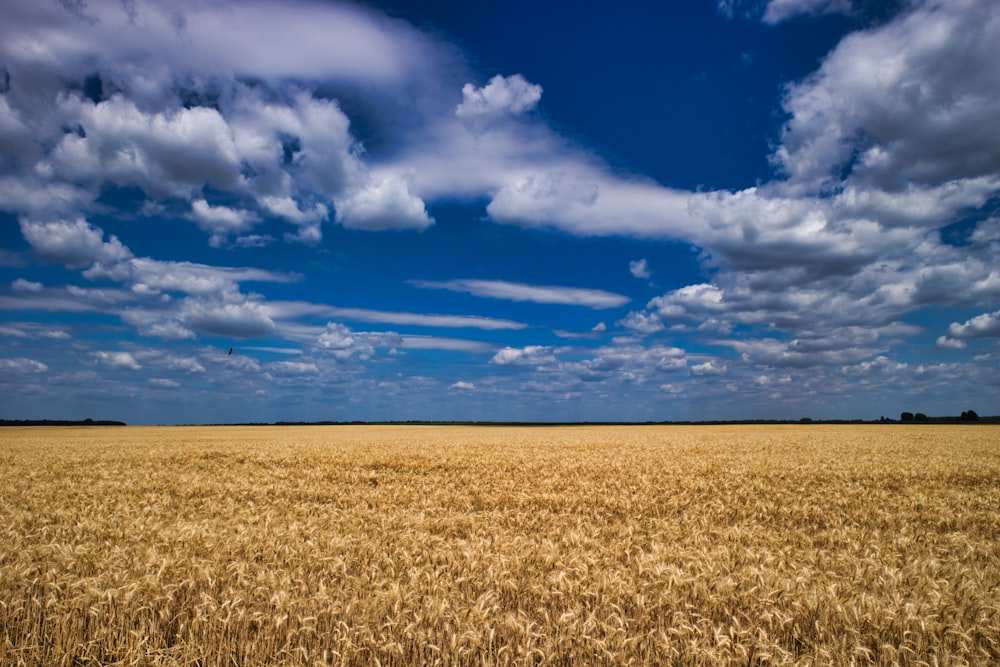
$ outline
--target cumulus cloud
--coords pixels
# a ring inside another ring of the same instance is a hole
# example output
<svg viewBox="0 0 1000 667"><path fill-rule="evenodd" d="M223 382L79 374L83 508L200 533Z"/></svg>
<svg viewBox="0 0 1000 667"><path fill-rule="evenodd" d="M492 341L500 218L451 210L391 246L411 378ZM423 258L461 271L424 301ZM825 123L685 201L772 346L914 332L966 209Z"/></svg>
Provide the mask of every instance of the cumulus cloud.
<svg viewBox="0 0 1000 667"><path fill-rule="evenodd" d="M135 328L141 336L160 338L166 340L175 340L192 339L196 337L195 332L183 325L171 315L155 311L149 311L137 308L128 308L121 313L122 320Z"/></svg>
<svg viewBox="0 0 1000 667"><path fill-rule="evenodd" d="M647 335L661 331L665 328L661 319L655 315L641 312L632 312L617 324L640 334Z"/></svg>
<svg viewBox="0 0 1000 667"><path fill-rule="evenodd" d="M361 81L391 106L402 89L435 89L428 77L445 50L405 24L353 6L291 2L275 13L266 3L254 1L233 6L182 1L166 7L155 3L85 7L87 21L56 4L10 12L1 30L6 82L0 100L0 207L38 217L77 215L91 207L107 186L138 187L152 200L182 199L191 203L191 219L208 232L213 245L249 229L257 216L278 216L298 228L288 239L313 243L321 237L321 224L335 201L345 224L366 229L422 228L431 223L421 200L395 178L372 179L348 120L331 93L317 93L316 82L341 92ZM237 205L209 205L204 194L209 189L227 194ZM297 36L295 49L288 49L273 38L281 30Z"/></svg>
<svg viewBox="0 0 1000 667"><path fill-rule="evenodd" d="M53 177L83 186L98 187L104 183L123 186L136 185L154 197L193 197L205 184L224 190L235 190L241 182L240 156L234 144L228 123L216 109L202 107L171 109L155 112L144 111L133 101L118 94L98 103L72 96L57 97L63 115L79 123L81 132L65 134L48 156L47 164Z"/></svg>
<svg viewBox="0 0 1000 667"><path fill-rule="evenodd" d="M93 356L102 364L115 369L124 370L141 370L142 367L130 352L120 351L96 351Z"/></svg>
<svg viewBox="0 0 1000 667"><path fill-rule="evenodd" d="M807 339L797 339L786 341L770 338L764 338L744 341L738 340L727 342L739 352L743 362L751 366L760 366L778 368L810 368L818 366L837 366L849 363L855 363L871 357L875 353L883 351L883 348L874 346L878 334L874 334L872 339L855 343L840 341L834 336L811 341Z"/></svg>
<svg viewBox="0 0 1000 667"><path fill-rule="evenodd" d="M247 338L267 335L275 329L275 323L267 314L262 303L248 299L235 303L225 303L210 299L187 299L183 305L178 319L186 326L211 335L235 338Z"/></svg>
<svg viewBox="0 0 1000 667"><path fill-rule="evenodd" d="M687 286L672 291L662 296L652 299L649 304L649 308L655 309L658 314L665 319L717 312L723 309L723 291L717 286L705 283Z"/></svg>
<svg viewBox="0 0 1000 667"><path fill-rule="evenodd" d="M852 180L893 191L909 183L932 184L984 176L996 177L1000 168L1000 139L986 128L995 127L1000 119L993 92L1000 86L1000 74L995 66L1000 27L990 0L963 0L949 3L923 2L881 27L847 36L826 58L818 71L806 80L790 87L783 106L791 115L774 158L795 183L822 188L844 167L850 169Z"/></svg>
<svg viewBox="0 0 1000 667"><path fill-rule="evenodd" d="M220 245L229 235L241 233L251 229L256 219L254 214L245 210L235 209L224 206L210 206L204 198L192 202L192 216L200 228L212 234L210 243L216 246Z"/></svg>
<svg viewBox="0 0 1000 667"><path fill-rule="evenodd" d="M188 373L205 373L205 368L196 358L177 355L168 355L162 360L162 364L165 368L184 371Z"/></svg>
<svg viewBox="0 0 1000 667"><path fill-rule="evenodd" d="M476 388L474 383L469 382L465 381L458 381L450 385L450 388L464 390L473 390Z"/></svg>
<svg viewBox="0 0 1000 667"><path fill-rule="evenodd" d="M942 335L937 338L935 343L937 348L942 349L963 349L967 347L967 344L962 340L957 339Z"/></svg>
<svg viewBox="0 0 1000 667"><path fill-rule="evenodd" d="M433 224L433 219L428 215L423 201L410 193L405 182L397 178L389 178L381 182L358 189L344 197L337 200L336 221L348 228L376 231L392 229L409 229L422 230Z"/></svg>
<svg viewBox="0 0 1000 667"><path fill-rule="evenodd" d="M979 223L969 238L972 243L983 245L1000 242L1000 217L992 217Z"/></svg>
<svg viewBox="0 0 1000 667"><path fill-rule="evenodd" d="M948 328L948 337L952 340L959 340L981 338L993 338L1000 337L1000 310L989 313L984 313L970 319L963 323L952 323Z"/></svg>
<svg viewBox="0 0 1000 667"><path fill-rule="evenodd" d="M550 347L544 346L530 345L522 348L505 347L497 352L490 360L491 364L503 366L522 366L531 365L536 366L554 362L555 358Z"/></svg>
<svg viewBox="0 0 1000 667"><path fill-rule="evenodd" d="M360 332L354 331L342 323L331 322L326 325L325 330L316 341L321 349L330 353L334 358L343 361L353 358L364 360L372 359L376 352L376 348L387 348L391 350L403 344L403 338L393 332Z"/></svg>
<svg viewBox="0 0 1000 667"><path fill-rule="evenodd" d="M558 370L585 382L593 382L615 380L636 383L644 382L650 377L665 373L672 373L687 368L687 357L685 351L679 348L656 344L645 346L629 342L599 347L593 356L579 361L563 362Z"/></svg>
<svg viewBox="0 0 1000 667"><path fill-rule="evenodd" d="M455 108L455 115L464 120L475 121L490 120L505 116L521 114L535 107L542 96L542 87L528 82L521 74L516 74L509 76L495 75L484 87L476 87L470 83L465 84L462 90L463 101Z"/></svg>
<svg viewBox="0 0 1000 667"><path fill-rule="evenodd" d="M629 301L628 297L602 290L556 286L540 286L497 280L456 279L447 281L413 280L409 283L421 288L440 289L471 294L476 296L515 301L546 304L577 305L598 309L612 308L623 305Z"/></svg>
<svg viewBox="0 0 1000 667"><path fill-rule="evenodd" d="M79 268L98 262L113 264L131 257L131 252L113 235L105 242L103 231L91 225L85 219L46 221L34 221L22 217L19 222L22 234L37 255L44 260L62 263L71 268Z"/></svg>
<svg viewBox="0 0 1000 667"><path fill-rule="evenodd" d="M725 373L728 369L727 365L716 360L710 360L699 364L695 364L690 367L690 371L692 375L699 376L720 375Z"/></svg>

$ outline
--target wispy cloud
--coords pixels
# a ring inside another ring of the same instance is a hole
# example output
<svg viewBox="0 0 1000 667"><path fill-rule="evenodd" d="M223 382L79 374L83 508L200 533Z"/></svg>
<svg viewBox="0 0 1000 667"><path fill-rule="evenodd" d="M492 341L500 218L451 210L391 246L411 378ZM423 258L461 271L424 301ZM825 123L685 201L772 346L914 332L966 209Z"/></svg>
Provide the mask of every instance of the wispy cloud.
<svg viewBox="0 0 1000 667"><path fill-rule="evenodd" d="M377 310L360 308L339 307L305 302L271 301L262 307L274 318L295 318L305 316L321 317L375 323L429 327L456 328L469 328L491 330L514 330L527 328L526 324L509 320L477 316L463 315L432 314Z"/></svg>
<svg viewBox="0 0 1000 667"><path fill-rule="evenodd" d="M628 303L629 297L602 290L559 286L540 286L497 280L457 279L446 281L411 280L409 284L426 289L440 289L471 294L475 296L514 301L545 304L574 305L598 309L618 307Z"/></svg>
<svg viewBox="0 0 1000 667"><path fill-rule="evenodd" d="M495 344L483 341L436 336L426 336L407 334L402 336L402 347L408 349L444 350L480 354L486 354L494 352L499 347Z"/></svg>

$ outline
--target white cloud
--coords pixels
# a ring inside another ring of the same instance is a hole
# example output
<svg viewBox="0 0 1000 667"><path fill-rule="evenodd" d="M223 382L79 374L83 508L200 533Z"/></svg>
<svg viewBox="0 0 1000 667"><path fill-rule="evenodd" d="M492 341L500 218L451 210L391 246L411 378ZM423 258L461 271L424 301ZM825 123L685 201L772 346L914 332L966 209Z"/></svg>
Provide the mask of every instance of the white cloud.
<svg viewBox="0 0 1000 667"><path fill-rule="evenodd" d="M192 216L200 228L212 234L210 242L214 245L220 245L229 235L242 233L252 228L257 216L248 211L222 206L210 206L204 198L192 202Z"/></svg>
<svg viewBox="0 0 1000 667"><path fill-rule="evenodd" d="M463 381L458 381L450 385L450 389L451 388L463 390L474 390L476 387L474 383Z"/></svg>
<svg viewBox="0 0 1000 667"><path fill-rule="evenodd" d="M596 349L594 357L582 361L565 363L561 366L561 370L585 381L597 381L613 379L635 382L641 382L653 374L675 372L687 368L687 360L685 351L679 348L655 344L644 346L632 341L620 340L614 344Z"/></svg>
<svg viewBox="0 0 1000 667"><path fill-rule="evenodd" d="M142 294L160 294L164 292L178 292L189 295L222 297L228 295L238 295L240 282L263 282L286 283L295 282L301 279L299 274L284 273L249 267L236 267L214 266L197 263L155 260L148 258L134 258L112 267L102 267L101 271L92 270L83 274L88 277L117 279L127 283L134 292Z"/></svg>
<svg viewBox="0 0 1000 667"><path fill-rule="evenodd" d="M794 181L814 188L830 182L838 170L849 166L852 180L892 191L911 183L936 184L997 174L999 168L1000 138L988 130L1000 123L994 92L1000 85L1000 73L995 67L1000 31L992 0L960 0L945 3L921 2L881 27L847 36L826 58L817 72L789 89L784 108L791 114L775 158Z"/></svg>
<svg viewBox="0 0 1000 667"><path fill-rule="evenodd" d="M266 370L278 376L290 376L294 377L311 376L319 374L320 370L317 364L309 362L299 362L284 361L268 363L265 367Z"/></svg>
<svg viewBox="0 0 1000 667"><path fill-rule="evenodd" d="M45 4L17 10L0 30L4 54L18 64L32 56L45 63L58 62L73 66L73 72L86 72L94 63L74 63L71 57L99 53L103 65L119 64L120 76L145 77L149 86L161 85L165 72L164 54L169 54L171 66L190 72L204 70L207 75L225 77L256 76L270 81L291 78L326 78L384 82L404 77L417 57L414 33L403 25L350 5L318 5L306 2L288 2L277 13L271 4L258 0L240 3L237 12L232 5L181 0L167 4L137 3ZM66 8L81 7L92 20L82 21ZM295 48L289 48L285 35L296 35Z"/></svg>
<svg viewBox="0 0 1000 667"><path fill-rule="evenodd" d="M456 279L442 282L435 281L413 280L409 283L421 288L440 289L468 293L476 296L523 302L531 302L545 304L576 305L599 309L618 307L628 302L628 297L602 290L556 286L540 286L497 280Z"/></svg>
<svg viewBox="0 0 1000 667"><path fill-rule="evenodd" d="M352 358L363 360L371 359L375 354L376 348L393 349L403 343L403 338L393 332L360 332L354 331L341 323L330 322L326 326L325 331L318 337L317 342L321 349L330 353L337 359L343 361Z"/></svg>
<svg viewBox="0 0 1000 667"><path fill-rule="evenodd" d="M963 349L967 347L967 345L964 341L946 336L939 336L936 340L936 347L940 349Z"/></svg>
<svg viewBox="0 0 1000 667"><path fill-rule="evenodd" d="M167 368L174 370L179 370L191 373L201 373L205 372L205 367L194 358L176 355L169 355L163 360L162 365Z"/></svg>
<svg viewBox="0 0 1000 667"><path fill-rule="evenodd" d="M160 338L166 340L175 340L192 339L196 337L194 332L177 321L173 316L154 311L149 311L137 308L129 308L121 312L122 320L135 328L138 333L143 336Z"/></svg>
<svg viewBox="0 0 1000 667"><path fill-rule="evenodd" d="M777 368L813 368L819 366L836 366L858 362L884 351L886 346L880 343L877 331L859 327L813 337L804 337L786 341L770 338L723 341L740 353L742 361L749 366Z"/></svg>
<svg viewBox="0 0 1000 667"><path fill-rule="evenodd" d="M627 317L619 321L618 324L639 334L646 335L652 334L661 331L665 328L661 319L653 314L638 312L630 312Z"/></svg>
<svg viewBox="0 0 1000 667"><path fill-rule="evenodd" d="M977 224L976 228L970 236L970 241L977 244L987 244L1000 242L1000 217L994 216Z"/></svg>
<svg viewBox="0 0 1000 667"><path fill-rule="evenodd" d="M137 186L154 199L180 198L190 201L193 218L218 246L227 236L248 230L258 212L276 215L299 227L288 239L316 243L333 200L342 206L345 225L376 229L392 227L421 228L431 223L420 199L391 177L373 180L362 158L363 149L350 133L350 122L329 94L316 92L317 81L340 90L363 80L369 93L404 113L399 91L408 87L427 100L439 86L436 67L451 56L436 42L403 23L354 6L287 2L279 13L264 2L206 4L183 0L162 8L155 3L131 4L131 13L111 5L85 9L94 20L84 22L58 6L31 8L9 14L0 30L0 52L11 83L0 98L0 182L0 206L19 213L80 215L108 185ZM205 202L205 187L228 193L239 206L211 207ZM273 37L277 34L296 34L295 50Z"/></svg>
<svg viewBox="0 0 1000 667"><path fill-rule="evenodd" d="M338 307L305 302L271 301L264 305L268 313L274 318L294 318L308 315L373 323L448 328L469 328L489 330L517 330L527 328L525 324L509 320L476 316L431 314L375 310L371 309Z"/></svg>
<svg viewBox="0 0 1000 667"><path fill-rule="evenodd" d="M491 364L506 366L517 366L532 365L536 366L555 362L551 348L544 346L530 345L522 348L505 347L497 352L490 360Z"/></svg>
<svg viewBox="0 0 1000 667"><path fill-rule="evenodd" d="M94 353L95 358L103 364L116 369L127 370L141 370L142 367L130 352L120 351L109 352L107 351L98 351Z"/></svg>
<svg viewBox="0 0 1000 667"><path fill-rule="evenodd" d="M301 226L313 227L327 218L329 214L328 208L323 204L314 204L311 209L303 210L300 203L289 196L262 196L257 200L266 212L285 219Z"/></svg>
<svg viewBox="0 0 1000 667"><path fill-rule="evenodd" d="M41 362L35 360L22 357L10 358L0 359L0 368L4 373L17 374L42 373L48 371L48 366Z"/></svg>
<svg viewBox="0 0 1000 667"><path fill-rule="evenodd" d="M211 299L188 298L183 304L178 320L186 326L213 335L234 338L245 338L263 336L271 333L275 328L275 323L269 316L261 303L247 299L241 302L226 303Z"/></svg>
<svg viewBox="0 0 1000 667"><path fill-rule="evenodd" d="M952 323L948 329L948 336L953 339L995 338L1000 337L1000 310L989 313L984 313L970 319L963 323Z"/></svg>
<svg viewBox="0 0 1000 667"><path fill-rule="evenodd" d="M468 82L462 89L463 101L455 108L455 114L463 120L472 121L491 120L509 115L518 115L534 108L542 96L542 87L536 84L531 84L519 74L508 76L495 75L485 86L478 88Z"/></svg>
<svg viewBox="0 0 1000 667"><path fill-rule="evenodd" d="M336 203L336 221L348 228L376 231L392 229L407 229L422 230L433 224L433 219L428 215L423 201L409 192L406 182L398 178L387 178L379 183L366 186L338 199Z"/></svg>
<svg viewBox="0 0 1000 667"><path fill-rule="evenodd" d="M651 273L646 259L633 260L629 262L629 271L633 277L641 279L647 279L651 277Z"/></svg>
<svg viewBox="0 0 1000 667"><path fill-rule="evenodd" d="M494 221L532 227L553 227L584 236L599 235L625 235L643 238L691 238L699 226L690 213L690 202L695 195L662 187L654 183L638 180L629 180L613 175L605 168L592 165L588 156L568 154L569 149L553 147L551 159L561 160L547 169L535 169L522 176L512 172L487 205L487 213Z"/></svg>
<svg viewBox="0 0 1000 667"><path fill-rule="evenodd" d="M66 133L47 158L55 176L73 183L95 186L105 182L122 186L135 185L154 197L192 197L206 184L230 192L241 184L240 159L228 124L218 110L204 107L184 108L150 112L140 109L136 103L119 94L98 103L72 96L58 98L63 116L77 120L83 130L83 134Z"/></svg>
<svg viewBox="0 0 1000 667"><path fill-rule="evenodd" d="M726 364L715 360L710 360L700 364L692 365L690 368L691 373L696 376L719 375L726 373L728 368Z"/></svg>
<svg viewBox="0 0 1000 667"><path fill-rule="evenodd" d="M482 354L494 351L497 346L483 341L434 336L427 336L407 334L402 336L400 347L408 349L445 350L465 353Z"/></svg>
<svg viewBox="0 0 1000 667"><path fill-rule="evenodd" d="M683 287L651 300L648 307L655 310L662 317L666 319L717 312L723 310L723 291L714 285L703 283Z"/></svg>
<svg viewBox="0 0 1000 667"><path fill-rule="evenodd" d="M21 278L17 278L11 284L11 288L13 292L32 293L37 293L42 291L45 287L40 283Z"/></svg>
<svg viewBox="0 0 1000 667"><path fill-rule="evenodd" d="M149 383L155 386L163 388L176 388L181 386L180 383L174 380L166 378L149 378Z"/></svg>
<svg viewBox="0 0 1000 667"><path fill-rule="evenodd" d="M71 268L80 268L96 262L116 263L131 257L131 252L114 236L110 236L108 241L104 241L103 231L91 225L84 219L48 221L43 222L20 218L21 233L37 255L47 261L59 262Z"/></svg>
<svg viewBox="0 0 1000 667"><path fill-rule="evenodd" d="M853 10L851 0L769 0L763 18L766 23L775 24L798 15L814 15L834 13L849 13Z"/></svg>

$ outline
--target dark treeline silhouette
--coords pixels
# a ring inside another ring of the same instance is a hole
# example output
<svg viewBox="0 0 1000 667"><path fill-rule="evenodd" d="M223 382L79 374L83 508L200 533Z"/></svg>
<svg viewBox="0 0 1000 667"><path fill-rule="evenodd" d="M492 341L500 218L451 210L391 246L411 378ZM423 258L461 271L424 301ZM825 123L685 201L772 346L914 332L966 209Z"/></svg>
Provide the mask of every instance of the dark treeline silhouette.
<svg viewBox="0 0 1000 667"><path fill-rule="evenodd" d="M377 420L369 421L359 420L349 421L345 420L253 422L206 424L210 426L321 426L382 425L471 426L548 427L571 426L642 426L675 425L679 426L698 425L789 425L793 424L828 425L843 424L848 425L917 423L942 424L977 422L987 424L1000 424L1000 416L968 418L969 411L960 416L929 417L921 413L914 415L910 413L910 418L898 420L884 417L876 420L848 419L817 419L805 417L798 419L749 419L715 420L607 421L491 421L427 420Z"/></svg>
<svg viewBox="0 0 1000 667"><path fill-rule="evenodd" d="M975 410L964 411L958 416L929 417L924 413L920 412L914 413L907 411L902 412L899 419L900 423L953 423L960 422L964 423L975 422L997 423L1000 419L997 417L980 417ZM884 417L879 421L893 421Z"/></svg>
<svg viewBox="0 0 1000 667"><path fill-rule="evenodd" d="M548 422L526 421L393 420L376 421L353 420L336 421L330 420L186 424L208 426L337 426L362 425L495 426L524 427L590 426L721 425L779 425L802 424L812 425L837 424L1000 424L1000 416L980 416L973 410L967 410L956 416L931 417L923 413L902 412L898 420L883 416L876 420L848 419L819 419L804 417L797 419L760 419L629 421L554 421ZM18 420L0 419L0 427L7 426L128 426L124 421L88 419L81 420Z"/></svg>
<svg viewBox="0 0 1000 667"><path fill-rule="evenodd" d="M83 420L10 420L4 419L0 420L0 426L126 426L126 422L106 420L95 420L88 418Z"/></svg>

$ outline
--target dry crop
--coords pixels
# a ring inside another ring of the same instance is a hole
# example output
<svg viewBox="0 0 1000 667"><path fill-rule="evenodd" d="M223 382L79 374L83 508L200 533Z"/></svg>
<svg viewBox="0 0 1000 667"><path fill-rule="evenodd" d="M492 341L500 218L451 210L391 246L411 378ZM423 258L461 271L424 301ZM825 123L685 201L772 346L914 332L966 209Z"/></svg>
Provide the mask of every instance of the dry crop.
<svg viewBox="0 0 1000 667"><path fill-rule="evenodd" d="M989 426L806 426L711 427L327 427L5 428L0 438L0 665L411 665L661 664L672 665L988 665L1000 659L1000 431Z"/></svg>

